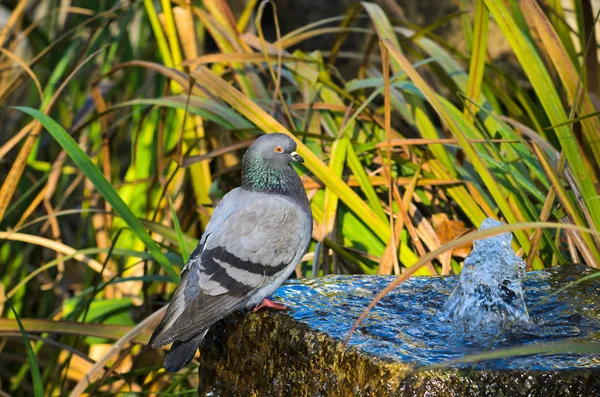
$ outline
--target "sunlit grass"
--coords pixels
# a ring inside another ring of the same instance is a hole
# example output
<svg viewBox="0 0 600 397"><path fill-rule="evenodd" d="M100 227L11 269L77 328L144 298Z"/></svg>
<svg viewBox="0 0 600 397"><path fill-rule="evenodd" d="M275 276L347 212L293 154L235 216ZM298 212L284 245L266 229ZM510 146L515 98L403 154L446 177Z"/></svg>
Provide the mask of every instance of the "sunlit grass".
<svg viewBox="0 0 600 397"><path fill-rule="evenodd" d="M598 64L596 49L588 46L589 27L581 25L571 31L564 22L565 10L555 1L543 9L533 0L512 1L474 0L469 7L424 28L394 20L376 3L361 3L340 12L340 17L315 22L295 31L279 25L278 37L264 37L262 12L269 4L250 0L236 22L226 0L187 3L183 1L75 2L64 8L59 0L49 0L47 13L32 21L23 0L13 1L6 29L0 31L2 73L0 77L3 127L0 140L0 390L15 396L30 395L40 386L31 359L36 356L45 395L78 395L86 389L94 395L131 392L185 394L194 392L197 379L193 366L174 376L161 369L162 353L143 350L154 317L173 290L178 271L197 242L218 198L240 183L241 155L254 137L263 132L285 132L294 137L306 162L301 170L315 217L314 242L295 276L310 277L333 273L396 274L399 282L412 274L447 274L460 270L466 239L456 240L490 216L504 220L515 234L515 248L525 256L529 270L579 261L600 268L600 242L596 232L600 224L598 84L589 69ZM488 54L490 24L497 24L514 55L512 67L497 65ZM462 19L468 49L461 53L433 31L455 18ZM296 44L328 34L337 37L334 46L301 53ZM342 51L344 42L362 38L366 53ZM346 59L358 60L353 72L340 73L337 67ZM369 20L368 25L355 26L358 17Z"/></svg>

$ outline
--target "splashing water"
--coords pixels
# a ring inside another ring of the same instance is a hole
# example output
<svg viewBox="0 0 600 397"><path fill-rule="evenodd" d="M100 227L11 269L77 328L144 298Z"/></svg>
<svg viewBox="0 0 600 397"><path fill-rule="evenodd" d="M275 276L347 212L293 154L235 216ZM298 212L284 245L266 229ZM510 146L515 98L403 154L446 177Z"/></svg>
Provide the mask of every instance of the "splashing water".
<svg viewBox="0 0 600 397"><path fill-rule="evenodd" d="M515 254L511 246L513 235L509 232L487 238L474 241L473 250L465 260L458 284L445 304L443 311L461 330L483 336L495 333L508 326L514 326L526 328L531 324L529 314L524 301L521 280L525 270L525 262ZM482 224L479 230L483 230L503 225L503 223L487 217Z"/></svg>

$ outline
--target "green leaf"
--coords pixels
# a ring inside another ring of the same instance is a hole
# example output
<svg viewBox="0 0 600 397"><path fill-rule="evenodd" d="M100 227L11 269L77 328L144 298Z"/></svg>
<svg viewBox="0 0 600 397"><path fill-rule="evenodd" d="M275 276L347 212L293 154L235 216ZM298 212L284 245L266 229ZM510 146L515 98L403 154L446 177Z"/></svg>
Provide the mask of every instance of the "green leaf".
<svg viewBox="0 0 600 397"><path fill-rule="evenodd" d="M190 114L198 115L225 127L231 129L238 129L251 128L254 126L231 109L215 101L197 96L178 95L174 96L159 98L139 98L117 104L106 111L112 111L120 108L138 105L145 105L158 106L181 110L185 110Z"/></svg>
<svg viewBox="0 0 600 397"><path fill-rule="evenodd" d="M174 225L176 231L177 237L181 251L184 263L187 263L190 255L183 233L181 229L179 221L171 199L169 198L169 203Z"/></svg>
<svg viewBox="0 0 600 397"><path fill-rule="evenodd" d="M27 107L18 106L14 108L30 115L40 122L64 149L74 162L83 172L105 199L114 209L144 244L156 260L174 281L178 282L179 278L173 267L140 222L123 201L114 188L107 180L98 168L78 145L76 141L56 122L49 117L38 110Z"/></svg>
<svg viewBox="0 0 600 397"><path fill-rule="evenodd" d="M31 374L33 383L34 395L36 397L44 397L44 391L39 368L35 354L32 349L30 341L21 321L16 311L12 305L10 299L6 299L11 308L14 314L17 323L23 338L29 363L31 370Z"/></svg>
<svg viewBox="0 0 600 397"><path fill-rule="evenodd" d="M341 138L336 140L331 147L331 155L328 167L331 173L337 178L341 179L343 172L347 151L346 149L349 144L349 140L346 138ZM338 208L338 197L326 185L325 192L324 214L325 232L328 236L335 230L336 217Z"/></svg>
<svg viewBox="0 0 600 397"><path fill-rule="evenodd" d="M72 318L75 311L78 305L83 303L81 297L75 297L63 302L63 314L66 319L75 320L88 323L98 323L133 327L135 324L131 318L129 313L134 306L131 298L111 299L95 299L89 303L89 308L86 313L80 313L77 319ZM108 343L107 338L91 337L87 337L85 340L87 344L91 345L95 344Z"/></svg>
<svg viewBox="0 0 600 397"><path fill-rule="evenodd" d="M383 220L387 220L386 216L378 196L365 171L353 147L349 144L347 147L346 160L348 165L358 181L360 186L368 200L370 206L377 215Z"/></svg>
<svg viewBox="0 0 600 397"><path fill-rule="evenodd" d="M469 76L466 95L476 101L480 96L485 64L488 33L488 25L489 15L485 6L482 0L476 0L475 7L475 19L473 35L473 44L469 69ZM475 108L468 103L466 103L465 115L469 116L468 107L474 112Z"/></svg>
<svg viewBox="0 0 600 397"><path fill-rule="evenodd" d="M144 219L139 219L142 224L147 228L155 233L159 234L173 243L178 244L180 243L179 237L186 243L186 246L194 246L194 247L198 244L199 240L195 238L184 233L180 237L175 230L164 225Z"/></svg>

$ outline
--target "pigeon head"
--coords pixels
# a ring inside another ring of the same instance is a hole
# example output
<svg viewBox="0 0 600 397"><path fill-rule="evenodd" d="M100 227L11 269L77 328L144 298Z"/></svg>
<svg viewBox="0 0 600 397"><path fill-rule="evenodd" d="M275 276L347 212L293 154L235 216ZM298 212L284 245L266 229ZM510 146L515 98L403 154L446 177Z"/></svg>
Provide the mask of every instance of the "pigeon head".
<svg viewBox="0 0 600 397"><path fill-rule="evenodd" d="M272 133L261 136L252 144L244 155L242 165L242 187L247 190L266 193L271 193L287 195L293 195L303 190L302 183L298 175L291 165L292 162L304 162L303 158L296 152L296 142L287 135L282 133Z"/></svg>
<svg viewBox="0 0 600 397"><path fill-rule="evenodd" d="M259 160L266 162L271 168L286 168L291 162L296 161L303 162L304 160L295 152L296 148L296 144L294 140L287 135L282 133L272 133L263 135L256 139L252 144L244 156L244 164Z"/></svg>

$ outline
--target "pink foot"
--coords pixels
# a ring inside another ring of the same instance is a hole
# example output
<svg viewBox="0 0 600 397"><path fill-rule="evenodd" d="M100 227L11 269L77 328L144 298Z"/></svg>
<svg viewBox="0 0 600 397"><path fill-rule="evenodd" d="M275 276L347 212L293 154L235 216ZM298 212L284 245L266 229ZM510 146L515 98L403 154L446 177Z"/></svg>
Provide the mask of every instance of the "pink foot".
<svg viewBox="0 0 600 397"><path fill-rule="evenodd" d="M270 300L271 299L265 298L261 303L261 304L257 306L253 309L253 313L264 307L270 308L278 310L286 310L289 308L288 307L284 305Z"/></svg>

